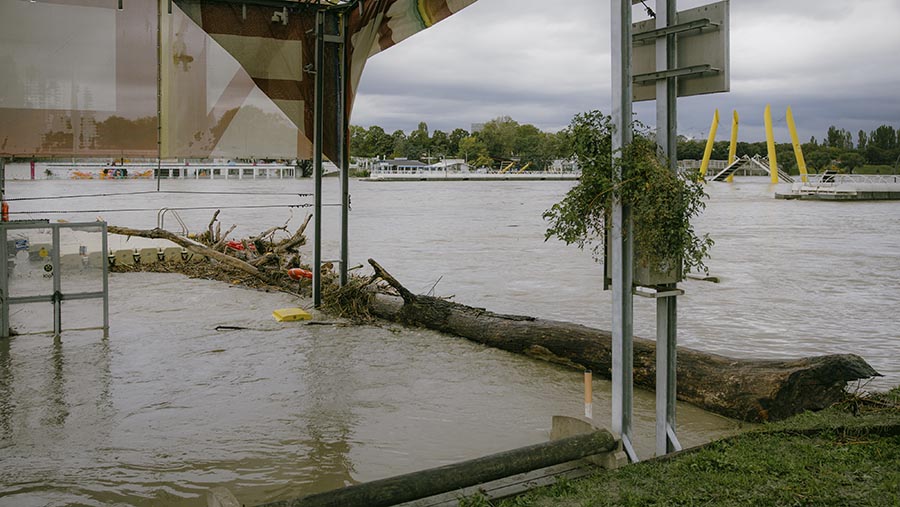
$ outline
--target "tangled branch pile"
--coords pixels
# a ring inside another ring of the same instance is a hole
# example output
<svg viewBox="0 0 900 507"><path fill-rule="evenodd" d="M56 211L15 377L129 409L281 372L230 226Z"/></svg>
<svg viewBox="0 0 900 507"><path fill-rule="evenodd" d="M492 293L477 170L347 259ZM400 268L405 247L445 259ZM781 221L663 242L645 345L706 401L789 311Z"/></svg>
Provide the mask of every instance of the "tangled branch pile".
<svg viewBox="0 0 900 507"><path fill-rule="evenodd" d="M228 240L228 236L235 228L234 224L223 233L217 210L210 221L206 231L189 238L161 229L142 230L116 226L108 226L108 233L156 239L165 239L185 248L194 257L207 259L211 262L187 263L176 266L163 263L129 266L114 266L116 271L136 271L140 270L170 272L177 271L193 276L240 283L256 287L266 286L296 292L299 288L301 292L310 292L309 281L298 283L288 277L287 270L293 268L303 268L299 248L306 244L305 230L312 216L308 214L301 226L291 234L286 224L268 229L258 234L236 240ZM331 276L329 265L323 267L323 275ZM279 232L287 233L286 237L277 238Z"/></svg>

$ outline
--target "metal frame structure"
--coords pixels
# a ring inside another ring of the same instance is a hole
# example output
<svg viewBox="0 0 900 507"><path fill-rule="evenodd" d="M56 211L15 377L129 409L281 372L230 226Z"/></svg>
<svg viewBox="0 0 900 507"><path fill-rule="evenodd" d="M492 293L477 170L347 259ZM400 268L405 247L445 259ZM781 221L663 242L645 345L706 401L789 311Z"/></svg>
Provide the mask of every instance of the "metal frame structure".
<svg viewBox="0 0 900 507"><path fill-rule="evenodd" d="M337 109L340 117L337 138L339 160L332 161L340 168L341 202L340 259L330 261L339 264L339 277L342 286L348 282L349 234L349 119L347 113L349 88L347 84L350 62L349 53L350 47L347 12L361 4L361 0L210 0L215 2L237 5L253 5L282 9L283 19L288 20L288 13L316 9L316 21L313 35L315 39L314 62L306 71L314 76L313 163L314 192L313 223L314 227L313 248L313 274L312 287L313 303L315 307L321 306L322 286L322 212L323 206L322 195L325 81L326 65L335 65L334 74L337 81L335 89L340 90ZM337 45L338 59L326 58L327 44ZM172 13L172 0L168 0L167 13Z"/></svg>
<svg viewBox="0 0 900 507"><path fill-rule="evenodd" d="M346 80L350 74L350 47L347 11L361 4L361 0L212 0L216 2L239 5L256 5L283 9L285 14L303 9L316 9L314 61L311 67L306 67L306 72L314 76L313 161L313 177L314 181L312 291L314 307L321 307L322 297L322 215L323 204L322 185L324 154L324 112L326 65L334 65L335 89L340 91L337 101L337 110L339 116L337 138L339 160L333 161L340 169L340 205L341 209L340 258L332 261L339 265L339 278L342 286L348 282L349 236L349 117L347 113L349 88ZM326 58L326 50L330 44L337 46L337 59Z"/></svg>
<svg viewBox="0 0 900 507"><path fill-rule="evenodd" d="M345 14L349 8L356 7L356 0L336 5L326 4L317 13L315 35L315 60L313 70L315 77L313 158L314 184L314 195L313 288L313 303L315 307L321 306L322 294L322 197L324 106L325 70L326 60L325 56L326 44L336 44L339 58L334 62L335 68L336 89L341 91L337 100L340 129L336 132L337 138L339 160L334 161L340 169L340 193L341 221L340 242L339 275L341 286L348 282L349 234L349 118L347 114L348 94L347 77L350 71L348 18Z"/></svg>
<svg viewBox="0 0 900 507"><path fill-rule="evenodd" d="M657 142L660 156L673 172L677 169L677 101L679 80L707 76L712 71L723 79L715 87L703 88L701 94L728 90L727 1L719 4L724 10L722 32L719 42L723 44L722 69L705 63L684 68L678 68L678 34L713 26L708 19L688 21L679 24L675 0L656 0L655 29L633 35L632 6L642 0L613 0L611 21L612 89L612 113L614 128L612 139L612 156L616 161L633 138L632 121L634 86L655 83L654 97L657 102ZM611 243L612 303L612 430L621 436L626 453L633 462L638 460L632 444L633 392L633 292L656 300L657 339L656 390L656 455L662 455L682 449L675 432L677 319L677 297L684 292L673 283L635 290L633 269L632 209L618 197L614 196L610 239ZM633 45L636 40L642 42L655 40L655 52L651 53L657 63L654 72L633 75ZM621 169L617 169L617 178L622 179Z"/></svg>
<svg viewBox="0 0 900 507"><path fill-rule="evenodd" d="M10 305L18 304L49 302L53 307L53 335L59 337L63 331L61 306L63 301L94 299L102 299L102 326L88 329L103 329L104 337L108 337L109 325L108 247L107 234L107 226L106 222L54 223L29 221L27 222L0 222L0 338L8 338L10 334ZM8 230L50 229L52 237L50 256L52 266L53 292L49 294L15 297L9 296ZM79 228L99 228L101 235L102 290L98 292L76 292L63 294L62 287L59 244L60 240L60 229L77 229Z"/></svg>
<svg viewBox="0 0 900 507"><path fill-rule="evenodd" d="M616 197L613 206L612 222L613 358L612 429L621 435L624 448L631 461L639 461L632 442L633 394L633 224L631 208ZM659 456L680 448L675 432L675 420L677 320L676 297L682 293L675 284L668 284L650 292L657 305L656 449ZM677 58L674 24L676 16L675 0L657 0L656 60L657 140L661 156L674 172L676 163L677 113L676 107L677 75L668 71L676 68ZM632 106L633 94L632 55L633 43L631 11L634 1L621 0L613 2L612 24L613 98L613 119L615 127L612 146L613 157L620 158L622 150L632 141ZM619 168L618 178L623 178Z"/></svg>

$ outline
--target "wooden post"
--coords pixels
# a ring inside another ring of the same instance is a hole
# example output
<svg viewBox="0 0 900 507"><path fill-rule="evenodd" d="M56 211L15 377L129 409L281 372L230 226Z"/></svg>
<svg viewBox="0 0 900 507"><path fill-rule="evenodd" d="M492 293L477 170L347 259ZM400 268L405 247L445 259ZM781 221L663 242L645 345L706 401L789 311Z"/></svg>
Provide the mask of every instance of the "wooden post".
<svg viewBox="0 0 900 507"><path fill-rule="evenodd" d="M587 369L584 373L584 401L585 417L589 419L593 419L592 406L592 371Z"/></svg>

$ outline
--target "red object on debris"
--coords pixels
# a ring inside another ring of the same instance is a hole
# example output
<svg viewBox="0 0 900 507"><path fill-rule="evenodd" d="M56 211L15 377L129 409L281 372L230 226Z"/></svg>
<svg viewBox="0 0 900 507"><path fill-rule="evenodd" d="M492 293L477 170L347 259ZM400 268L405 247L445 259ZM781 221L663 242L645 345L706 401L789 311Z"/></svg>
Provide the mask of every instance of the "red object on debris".
<svg viewBox="0 0 900 507"><path fill-rule="evenodd" d="M239 241L229 241L225 243L227 247L235 250L242 251L245 249L243 243Z"/></svg>
<svg viewBox="0 0 900 507"><path fill-rule="evenodd" d="M295 280L299 280L303 278L309 279L313 279L313 273L307 270L299 268L293 268L288 270L288 274L291 279Z"/></svg>

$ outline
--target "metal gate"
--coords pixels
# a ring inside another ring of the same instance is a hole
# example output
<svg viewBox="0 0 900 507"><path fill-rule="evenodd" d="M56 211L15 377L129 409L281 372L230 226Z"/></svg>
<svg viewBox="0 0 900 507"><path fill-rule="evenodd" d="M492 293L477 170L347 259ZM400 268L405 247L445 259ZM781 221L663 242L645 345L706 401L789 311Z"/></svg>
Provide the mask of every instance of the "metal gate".
<svg viewBox="0 0 900 507"><path fill-rule="evenodd" d="M50 303L52 314L52 329L33 329L12 330L16 334L32 334L52 332L54 336L59 336L63 330L63 302L98 299L102 301L102 325L68 328L71 330L102 329L107 337L109 328L108 293L108 259L107 224L103 222L65 223L50 223L45 221L0 222L0 286L0 339L11 336L11 308L15 305L22 307L39 303Z"/></svg>

